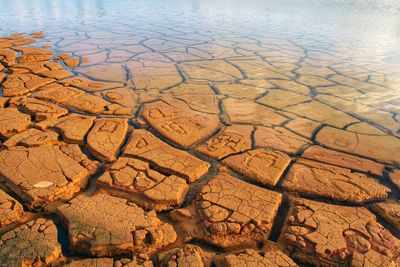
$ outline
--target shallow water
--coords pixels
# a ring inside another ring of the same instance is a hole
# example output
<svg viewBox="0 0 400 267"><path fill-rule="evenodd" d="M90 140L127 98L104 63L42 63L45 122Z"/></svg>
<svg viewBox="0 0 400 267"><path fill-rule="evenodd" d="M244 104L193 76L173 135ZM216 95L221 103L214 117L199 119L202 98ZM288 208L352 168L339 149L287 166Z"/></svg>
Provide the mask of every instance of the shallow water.
<svg viewBox="0 0 400 267"><path fill-rule="evenodd" d="M131 34L141 34L146 38L155 36L164 37L193 33L206 34L211 38L221 41L225 38L234 39L244 43L246 39L258 39L262 45L274 45L274 40L265 39L273 37L282 40L289 40L305 49L315 50L336 56L338 59L330 59L331 64L349 61L356 57L361 57L363 62L372 62L379 65L388 64L386 68L388 72L394 71L390 63L399 61L400 9L398 1L352 0L339 0L322 1L314 0L292 1L288 0L280 1L234 1L176 1L131 1L125 2L109 0L89 1L28 1L21 0L17 1L0 1L1 28L3 32L30 31L45 31L51 37L75 33L89 38L94 36L95 32L102 31L102 38L119 38ZM344 51L347 55L341 55Z"/></svg>
<svg viewBox="0 0 400 267"><path fill-rule="evenodd" d="M68 50L64 47L74 42L78 44L91 43L94 47L82 46L83 50L108 52L110 62L121 62L129 59L128 55L113 58L113 49L122 49L124 44L122 39L132 36L141 44L147 39L166 39L176 37L192 40L192 42L179 42L173 41L166 46L152 45L145 47L152 51L161 52L181 50L191 44L202 43L218 43L229 49L247 49L240 55L249 56L256 52L265 59L278 65L285 61L293 65L283 67L285 71L293 71L302 61L309 58L315 66L321 60L320 65L329 67L338 64L355 64L348 67L355 72L363 72L364 75L375 74L380 81L374 82L394 87L398 85L400 53L399 43L400 35L400 9L398 1L376 1L372 0L330 1L307 0L303 1L234 1L131 1L125 2L109 0L97 1L25 1L0 1L1 33L45 31L49 39L54 39L59 51ZM221 47L202 47L204 52L215 53L208 58L213 57ZM349 71L348 76L356 76ZM136 51L131 49L132 57ZM226 53L226 57L233 56ZM139 48L138 52L144 52Z"/></svg>

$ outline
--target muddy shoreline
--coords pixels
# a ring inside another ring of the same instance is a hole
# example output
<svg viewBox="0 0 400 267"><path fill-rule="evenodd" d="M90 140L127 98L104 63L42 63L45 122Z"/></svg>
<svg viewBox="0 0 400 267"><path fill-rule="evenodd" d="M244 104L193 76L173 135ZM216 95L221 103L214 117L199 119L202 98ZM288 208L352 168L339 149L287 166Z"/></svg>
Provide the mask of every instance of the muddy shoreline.
<svg viewBox="0 0 400 267"><path fill-rule="evenodd" d="M282 50L258 51L264 46L254 43L203 41L200 35L166 40L125 38L113 52L95 52L103 39L86 42L55 43L43 31L29 34L16 34L0 37L0 140L0 265L104 266L239 266L252 263L267 266L374 266L390 266L400 261L400 149L398 107L395 90L390 86L389 75L383 79L378 72L355 70L344 64L322 66L323 62L314 60L310 52L303 53L299 46L285 43ZM290 57L286 51L297 51Z"/></svg>

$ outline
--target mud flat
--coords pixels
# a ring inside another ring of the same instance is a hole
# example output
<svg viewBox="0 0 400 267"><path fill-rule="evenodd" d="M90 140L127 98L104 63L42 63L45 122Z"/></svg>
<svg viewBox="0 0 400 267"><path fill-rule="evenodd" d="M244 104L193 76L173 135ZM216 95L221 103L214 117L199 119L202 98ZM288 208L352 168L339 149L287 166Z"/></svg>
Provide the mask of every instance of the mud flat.
<svg viewBox="0 0 400 267"><path fill-rule="evenodd" d="M357 77L352 68L341 65L324 66L291 42L282 44L283 49L267 49L259 42L252 43L212 40L198 34L169 39L115 38L107 55L96 51L107 38L90 39L83 43L68 35L54 47L43 31L27 35L21 33L0 37L0 266L268 266L289 267L310 264L318 266L399 266L400 258L400 151L398 101L386 79L379 79L377 72L364 68ZM386 87L387 99L376 92ZM384 108L376 103L386 102Z"/></svg>

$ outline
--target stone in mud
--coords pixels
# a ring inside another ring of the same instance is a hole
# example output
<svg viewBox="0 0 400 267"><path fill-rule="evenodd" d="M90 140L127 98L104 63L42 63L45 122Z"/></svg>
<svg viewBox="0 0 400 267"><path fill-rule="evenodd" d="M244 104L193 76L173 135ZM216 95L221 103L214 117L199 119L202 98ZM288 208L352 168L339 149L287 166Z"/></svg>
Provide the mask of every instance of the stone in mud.
<svg viewBox="0 0 400 267"><path fill-rule="evenodd" d="M283 116L275 113L273 109L269 108L245 99L240 100L240 99L227 98L222 101L224 110L227 114L229 121L233 123L242 123L262 125L268 126L275 125L279 125L283 123L288 120Z"/></svg>
<svg viewBox="0 0 400 267"><path fill-rule="evenodd" d="M186 244L181 247L176 248L165 251L158 254L158 266L163 267L177 266L184 267L200 267L209 266L209 259L206 258L206 253L197 245Z"/></svg>
<svg viewBox="0 0 400 267"><path fill-rule="evenodd" d="M306 118L337 127L341 128L349 124L353 123L358 122L358 120L346 114L320 102L314 100L307 102L297 104L297 105L285 107L283 110L287 111Z"/></svg>
<svg viewBox="0 0 400 267"><path fill-rule="evenodd" d="M195 150L205 155L218 160L230 155L238 153L251 148L251 134L253 130L253 126L240 125L236 125L232 126L227 126L221 133L214 137Z"/></svg>
<svg viewBox="0 0 400 267"><path fill-rule="evenodd" d="M12 74L6 78L2 85L3 89L3 96L17 96L26 94L51 83L55 80L54 79L48 78L44 78L34 74Z"/></svg>
<svg viewBox="0 0 400 267"><path fill-rule="evenodd" d="M399 231L400 231L400 203L399 201L391 200L387 200L387 201L374 204L371 207L374 212L375 212L386 221L394 227Z"/></svg>
<svg viewBox="0 0 400 267"><path fill-rule="evenodd" d="M58 240L58 233L55 224L50 220L40 218L28 222L0 236L0 266L49 266L62 256L61 247L57 240Z"/></svg>
<svg viewBox="0 0 400 267"><path fill-rule="evenodd" d="M87 139L87 147L89 151L92 155L98 159L103 160L109 162L114 161L118 152L124 141L128 130L128 124L127 119L115 118L100 118L96 119L94 125L88 134Z"/></svg>
<svg viewBox="0 0 400 267"><path fill-rule="evenodd" d="M316 136L316 141L330 148L378 160L387 163L400 165L400 159L399 155L400 147L400 141L397 137L387 135L383 136L369 135L356 133L330 127L323 127Z"/></svg>
<svg viewBox="0 0 400 267"><path fill-rule="evenodd" d="M376 217L364 207L352 207L335 205L304 199L297 198L291 200L288 215L279 240L284 246L292 252L292 257L311 264L319 266L395 266L399 259L400 251L400 241L376 221Z"/></svg>
<svg viewBox="0 0 400 267"><path fill-rule="evenodd" d="M68 78L61 81L59 82L61 83L65 86L71 86L87 91L97 91L116 88L124 86L123 85L123 84L115 82L100 82L81 77L71 77L73 78Z"/></svg>
<svg viewBox="0 0 400 267"><path fill-rule="evenodd" d="M268 245L268 247L264 248L260 251L252 249L247 249L228 253L215 257L216 267L232 267L241 266L264 267L295 267L299 266L276 245Z"/></svg>
<svg viewBox="0 0 400 267"><path fill-rule="evenodd" d="M0 169L1 181L7 187L18 195L30 208L34 209L42 207L56 200L63 200L70 199L86 185L90 173L76 161L61 151L59 146L44 146L27 148L18 146L0 152Z"/></svg>
<svg viewBox="0 0 400 267"><path fill-rule="evenodd" d="M17 54L15 51L8 49L0 49L0 60L1 64L7 67L9 67L15 64L17 58Z"/></svg>
<svg viewBox="0 0 400 267"><path fill-rule="evenodd" d="M278 149L290 154L294 154L298 153L301 149L311 143L308 140L285 129L285 128L280 127L270 128L261 126L256 129L254 137L256 146L259 147L265 147L269 148Z"/></svg>
<svg viewBox="0 0 400 267"><path fill-rule="evenodd" d="M50 60L54 52L50 50L46 49L39 48L27 46L19 46L12 48L15 50L22 53L22 54L23 55L18 58L18 63L26 63L35 62L46 61Z"/></svg>
<svg viewBox="0 0 400 267"><path fill-rule="evenodd" d="M272 187L276 185L285 170L289 164L291 160L289 156L282 152L263 149L255 149L236 155L231 156L223 160L223 164L226 165L236 172L244 176L250 180L261 183L268 186Z"/></svg>
<svg viewBox="0 0 400 267"><path fill-rule="evenodd" d="M362 203L369 200L385 198L391 190L377 182L377 181L361 173L353 172L351 170L300 158L292 166L282 184L282 187L287 190L307 195L324 197L339 201L346 201L356 203Z"/></svg>
<svg viewBox="0 0 400 267"><path fill-rule="evenodd" d="M303 118L299 117L297 117L286 124L285 127L286 128L306 138L311 139L316 131L320 126L321 124L317 122Z"/></svg>
<svg viewBox="0 0 400 267"><path fill-rule="evenodd" d="M178 226L182 231L185 237L185 241L192 239L199 239L211 244L224 248L238 246L248 244L253 244L258 241L267 239L272 227L273 223L275 217L282 198L281 194L249 184L225 173L220 173L203 186L193 203L186 209L175 210L171 215L172 219L178 222Z"/></svg>
<svg viewBox="0 0 400 267"><path fill-rule="evenodd" d="M21 110L22 112L27 113L33 116L37 122L56 119L67 114L68 114L68 110L57 105L44 101L24 96L22 97L18 97L12 98L9 102L12 107L14 106Z"/></svg>
<svg viewBox="0 0 400 267"><path fill-rule="evenodd" d="M389 177L392 183L396 186L399 191L400 189L400 170L394 170L393 172L389 173Z"/></svg>
<svg viewBox="0 0 400 267"><path fill-rule="evenodd" d="M155 130L170 140L185 147L188 147L214 134L220 128L218 116L199 112L192 110L184 101L173 99L165 99L158 101L145 104L144 107L142 116Z"/></svg>
<svg viewBox="0 0 400 267"><path fill-rule="evenodd" d="M31 124L31 119L29 115L21 113L15 108L3 108L5 109L0 109L0 136L4 138L8 138L15 134L16 134L23 131L28 128Z"/></svg>
<svg viewBox="0 0 400 267"><path fill-rule="evenodd" d="M71 114L57 120L57 122L51 127L60 132L62 136L64 141L70 143L75 143L80 145L84 145L84 140L86 135L92 126L95 119L95 117L88 116L76 114Z"/></svg>
<svg viewBox="0 0 400 267"><path fill-rule="evenodd" d="M97 194L91 197L82 195L75 198L68 203L61 206L57 209L58 214L62 217L63 223L67 226L72 251L79 254L97 256L115 256L123 254L142 253L151 252L164 247L174 242L177 237L173 227L170 224L164 223L158 219L154 211L146 212L135 204L131 203L124 199L102 194Z"/></svg>
<svg viewBox="0 0 400 267"><path fill-rule="evenodd" d="M352 169L363 172L369 173L383 177L384 165L373 161L355 156L340 152L324 148L320 146L310 146L303 152L302 157L342 167Z"/></svg>
<svg viewBox="0 0 400 267"><path fill-rule="evenodd" d="M58 134L52 131L43 131L33 128L31 128L18 134L14 135L4 142L3 145L4 147L8 148L20 145L21 146L30 147L34 147L49 144L47 145L52 145L57 143L58 141Z"/></svg>
<svg viewBox="0 0 400 267"><path fill-rule="evenodd" d="M84 94L84 92L72 87L63 86L63 85L57 83L53 83L46 86L40 88L40 90L35 93L34 97L41 100L46 101L52 102L58 104L65 102L75 97L76 97L80 96Z"/></svg>
<svg viewBox="0 0 400 267"><path fill-rule="evenodd" d="M2 190L0 188L0 228L10 224L15 223L19 221L23 218L25 214L23 210L23 206L15 199Z"/></svg>
<svg viewBox="0 0 400 267"><path fill-rule="evenodd" d="M211 166L208 162L203 161L193 156L187 152L175 148L165 143L144 129L135 129L123 153L124 155L138 158L150 163L151 166L164 173L177 175L186 179L190 182L193 182L197 180L207 172Z"/></svg>
<svg viewBox="0 0 400 267"><path fill-rule="evenodd" d="M97 181L97 185L106 192L112 195L127 199L146 209L153 209L157 211L167 210L178 207L182 205L189 187L185 179L172 175L167 176L160 173L150 167L146 162L137 159L121 157L112 164L109 168Z"/></svg>

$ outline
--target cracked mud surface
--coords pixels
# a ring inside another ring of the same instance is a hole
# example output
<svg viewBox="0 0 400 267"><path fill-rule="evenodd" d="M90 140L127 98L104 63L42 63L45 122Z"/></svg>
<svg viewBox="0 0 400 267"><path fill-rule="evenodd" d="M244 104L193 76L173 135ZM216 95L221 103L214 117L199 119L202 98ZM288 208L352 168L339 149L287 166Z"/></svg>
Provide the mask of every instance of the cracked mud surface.
<svg viewBox="0 0 400 267"><path fill-rule="evenodd" d="M85 187L91 173L75 160L61 150L59 146L44 145L37 147L31 147L17 146L0 152L0 164L1 182L8 188L13 191L31 208L38 208L42 206L58 199L67 199L71 198Z"/></svg>
<svg viewBox="0 0 400 267"><path fill-rule="evenodd" d="M202 176L207 173L210 167L209 163L198 158L187 152L174 148L161 140L146 130L142 129L134 130L123 152L123 155L138 158L147 161L156 168L168 174L175 174L184 178L191 182L198 180Z"/></svg>
<svg viewBox="0 0 400 267"><path fill-rule="evenodd" d="M0 133L1 137L6 138L11 137L11 136L24 130L28 127L29 127L31 123L31 119L29 115L21 113L15 108L6 108L0 110L0 116L1 114L0 121L1 119Z"/></svg>
<svg viewBox="0 0 400 267"><path fill-rule="evenodd" d="M110 256L135 252L150 252L154 250L159 249L174 242L176 238L176 233L171 225L161 222L154 211L146 212L138 206L123 199L111 196L100 194L91 197L79 196L72 200L67 204L60 206L57 210L68 230L71 243L71 249L80 254L96 256ZM102 209L103 213L97 211Z"/></svg>
<svg viewBox="0 0 400 267"><path fill-rule="evenodd" d="M22 219L24 215L23 206L15 199L2 190L0 190L0 227L3 227L9 224L11 224L17 222Z"/></svg>
<svg viewBox="0 0 400 267"><path fill-rule="evenodd" d="M195 239L199 239L224 248L234 247L249 243L260 241L268 237L272 227L271 223L274 219L283 196L279 193L257 187L240 180L226 173L221 172L201 188L196 198L187 209L175 210L171 215L173 220L177 221L185 236L185 240Z"/></svg>
<svg viewBox="0 0 400 267"><path fill-rule="evenodd" d="M217 266L227 267L240 266L248 266L265 267L269 266L274 267L294 267L299 266L289 257L288 257L278 245L271 242L269 242L260 250L248 249L240 251L235 251L232 253L227 253L224 255L220 255L216 257L216 262Z"/></svg>
<svg viewBox="0 0 400 267"><path fill-rule="evenodd" d="M164 175L151 168L147 162L133 158L121 157L111 165L108 171L98 178L97 183L100 188L104 188L105 192L109 191L110 194L122 197L132 201L138 205L148 209L153 209L157 211L168 210L182 205L189 187L185 179L174 175Z"/></svg>
<svg viewBox="0 0 400 267"><path fill-rule="evenodd" d="M282 152L263 149L255 149L242 153L238 155L234 155L227 158L222 161L223 163L236 172L242 175L248 179L254 181L267 185L271 187L275 186L285 170L289 164L291 160L289 156Z"/></svg>
<svg viewBox="0 0 400 267"><path fill-rule="evenodd" d="M377 181L361 173L351 172L351 170L330 165L299 158L292 166L282 184L283 188L287 190L301 193L307 195L324 197L339 201L346 201L356 203L361 203L369 200L383 198L387 197L390 189L381 184Z"/></svg>
<svg viewBox="0 0 400 267"><path fill-rule="evenodd" d="M99 118L94 121L94 125L89 132L87 136L87 147L91 154L97 158L97 159L102 160L109 162L114 161L119 150L125 138L128 128L128 124L126 119L110 118Z"/></svg>
<svg viewBox="0 0 400 267"><path fill-rule="evenodd" d="M333 265L338 266L348 264L352 266L396 266L400 256L400 241L381 225L376 221L376 217L364 207L348 207L322 203L320 202L298 198L290 201L290 206L287 219L280 237L280 242L286 247L293 252L294 257L310 263L317 264L321 261L328 266Z"/></svg>
<svg viewBox="0 0 400 267"><path fill-rule="evenodd" d="M187 147L192 145L210 136L219 129L219 120L218 116L197 112L189 108L184 102L177 100L166 100L149 103L144 105L142 116L154 129L167 138L177 144Z"/></svg>
<svg viewBox="0 0 400 267"><path fill-rule="evenodd" d="M377 203L373 205L371 207L373 211L374 211L386 221L398 230L400 229L400 202L396 201L388 200L388 201Z"/></svg>
<svg viewBox="0 0 400 267"><path fill-rule="evenodd" d="M47 220L43 218L39 218L28 222L12 230L1 235L0 244L1 244L0 257L0 263L4 266L43 266L50 265L56 261L58 257L62 256L61 247L57 240L57 229L55 225L51 220Z"/></svg>
<svg viewBox="0 0 400 267"><path fill-rule="evenodd" d="M188 244L181 247L176 248L163 252L158 255L158 266L177 266L188 267L192 266L195 267L199 267L208 266L210 263L210 256L198 246Z"/></svg>
<svg viewBox="0 0 400 267"><path fill-rule="evenodd" d="M251 134L253 131L253 127L247 126L235 125L237 126L229 126L225 129L219 134L215 137L211 139L197 149L197 151L207 156L218 160L230 155L238 153L251 148Z"/></svg>
<svg viewBox="0 0 400 267"><path fill-rule="evenodd" d="M0 266L280 266L389 266L398 267L400 260L400 129L399 66L395 53L373 48L362 41L345 38L320 40L310 33L282 33L244 23L237 29L225 24L193 25L198 17L167 16L162 23L148 22L156 17L144 11L145 21L141 20L140 9L130 10L132 3L126 3L121 16L131 11L138 16L121 21L107 20L96 23L88 23L71 15L68 25L49 27L27 31L23 20L7 19L8 24L0 27L0 107ZM11 18L1 10L4 18Z"/></svg>

